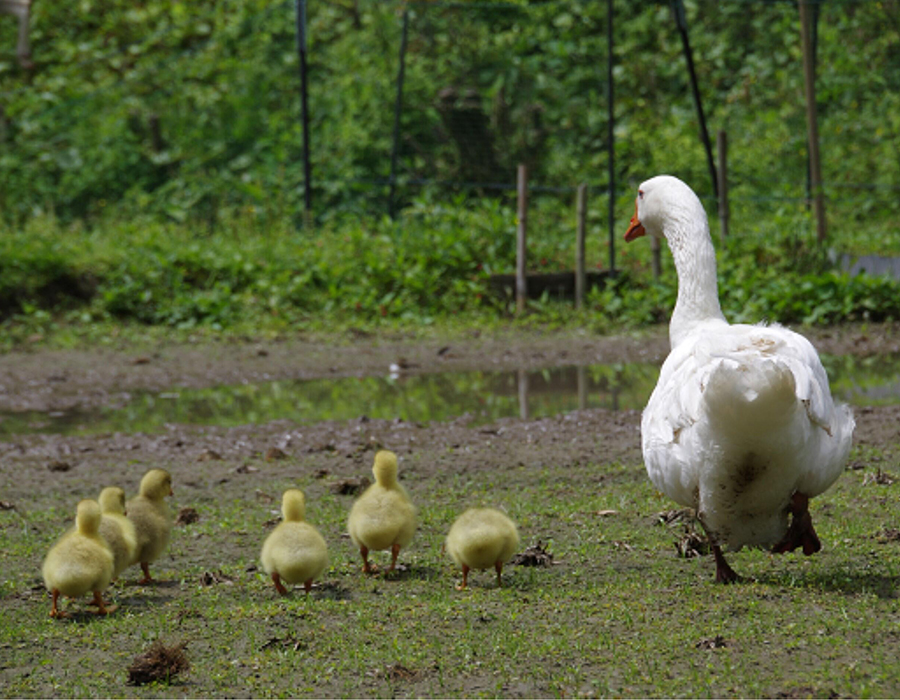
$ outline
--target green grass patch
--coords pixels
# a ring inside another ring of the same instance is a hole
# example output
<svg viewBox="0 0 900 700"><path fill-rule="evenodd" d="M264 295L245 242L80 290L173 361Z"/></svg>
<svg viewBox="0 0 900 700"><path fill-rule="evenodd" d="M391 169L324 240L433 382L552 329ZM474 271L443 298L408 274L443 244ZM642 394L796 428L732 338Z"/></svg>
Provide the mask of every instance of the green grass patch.
<svg viewBox="0 0 900 700"><path fill-rule="evenodd" d="M13 511L0 512L5 544L2 552L4 616L0 628L5 692L17 696L215 696L232 693L253 696L778 696L890 697L899 693L900 543L882 541L885 528L897 526L899 487L866 482L867 469L846 472L829 494L814 501L813 512L825 549L814 557L772 556L755 550L730 555L731 563L747 580L731 587L715 586L710 558L679 559L674 550L680 529L655 524L655 514L672 506L655 492L638 465L611 463L539 468L512 467L502 473L473 476L449 472L425 481L410 467L408 483L422 517L415 541L400 556L407 569L393 577L363 577L358 555L343 535L350 498L331 494L312 477L269 484L271 493L299 485L308 494L308 518L321 529L330 547L331 566L309 599L299 591L282 600L260 572L252 570L273 509L253 496L218 501L213 490L194 505L202 516L199 524L177 529L168 555L153 569L166 584L147 588L118 585L109 593L122 607L106 620L81 615L71 622L50 621L47 594L33 588L43 555L64 526L64 515L43 502L23 516ZM519 524L524 546L542 540L558 562L550 568L505 567L503 589L496 589L491 571L472 574L470 591L454 590L459 574L439 549L453 517L473 504L503 505ZM187 641L192 670L183 680L137 689L124 686L131 658L155 639ZM205 586L199 581L205 571L215 571L233 582Z"/></svg>
<svg viewBox="0 0 900 700"><path fill-rule="evenodd" d="M335 221L314 231L297 231L287 225L264 227L245 218L207 233L187 225L146 220L64 225L53 218L33 218L25 226L0 225L0 342L7 347L43 341L62 346L114 341L121 332L144 336L337 332L348 328L418 330L429 327L491 327L500 324L588 327L601 332L667 321L676 296L676 276L666 251L661 280L652 281L649 245L643 240L619 251L619 278L589 293L585 309L575 312L570 301L547 297L529 302L528 313L516 318L513 301L490 293L489 276L513 271L515 222L500 201L488 200L449 208L422 201L394 222L387 219ZM828 324L856 320L900 319L900 281L838 273L818 251L795 238L768 239L760 237L735 238L719 250L719 278L723 309L733 321L771 320L787 323ZM572 269L572 239L561 210L546 206L533 219L542 224L530 244L531 269L540 273ZM604 238L593 235L587 252L590 266L604 267L607 261Z"/></svg>

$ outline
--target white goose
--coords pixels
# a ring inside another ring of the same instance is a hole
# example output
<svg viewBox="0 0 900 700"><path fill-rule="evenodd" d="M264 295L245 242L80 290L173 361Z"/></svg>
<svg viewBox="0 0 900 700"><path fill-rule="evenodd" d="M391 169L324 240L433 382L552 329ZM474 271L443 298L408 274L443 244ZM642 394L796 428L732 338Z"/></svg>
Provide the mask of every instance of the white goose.
<svg viewBox="0 0 900 700"><path fill-rule="evenodd" d="M641 184L636 201L636 211L624 239L629 242L645 234L666 239L673 256L678 276L678 296L670 324L670 351L642 417L642 451L649 477L657 488L682 505L694 508L709 537L717 566L716 581L729 584L739 578L722 556L722 544L735 551L745 545L771 547L776 554L801 547L808 556L821 548L808 509L808 499L824 492L839 476L848 458L855 421L848 406L833 403L826 373L813 346L806 338L778 325L730 325L723 316L718 299L715 256L705 211L695 193L678 178L662 175Z"/></svg>

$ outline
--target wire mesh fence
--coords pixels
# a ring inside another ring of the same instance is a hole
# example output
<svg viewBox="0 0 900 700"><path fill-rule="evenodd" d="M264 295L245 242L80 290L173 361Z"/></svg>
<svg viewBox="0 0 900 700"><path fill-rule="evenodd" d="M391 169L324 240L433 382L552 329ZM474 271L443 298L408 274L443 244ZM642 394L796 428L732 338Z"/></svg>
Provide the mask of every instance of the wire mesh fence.
<svg viewBox="0 0 900 700"><path fill-rule="evenodd" d="M540 225L555 226L572 220L576 186L590 184L593 210L606 206L609 158L615 147L616 211L627 220L635 185L657 172L671 172L691 183L714 211L713 190L676 26L669 5L615 2L614 140L610 142L609 19L604 4L577 0L538 2L408 2L356 0L310 5L308 18L309 156L313 215L320 221L343 215L385 215L422 201L458 204L480 198L499 200L512 211L516 165L527 163ZM265 3L202 3L186 18L144 23L126 42L95 42L90 52L65 39L67 22L72 33L90 21L73 6L59 12L36 3L33 19L34 76L25 83L11 67L13 23L0 25L5 70L0 70L0 172L3 210L14 217L49 209L62 216L90 215L116 204L181 220L217 220L238 210L264 217L298 216L303 209L304 174L294 2ZM712 131L728 131L730 202L734 228L766 233L780 226L806 226L808 190L806 134L796 2L761 0L697 1L686 6L701 99ZM900 3L890 0L818 2L818 78L825 191L835 239L850 238L861 221L890 236L900 220L900 69ZM878 122L875 132L861 126Z"/></svg>

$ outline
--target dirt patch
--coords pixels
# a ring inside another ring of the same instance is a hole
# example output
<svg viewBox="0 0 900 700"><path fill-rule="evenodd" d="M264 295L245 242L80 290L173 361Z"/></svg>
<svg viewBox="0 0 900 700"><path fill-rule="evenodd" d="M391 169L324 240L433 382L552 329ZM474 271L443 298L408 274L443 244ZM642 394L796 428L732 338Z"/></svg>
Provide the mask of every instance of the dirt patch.
<svg viewBox="0 0 900 700"><path fill-rule="evenodd" d="M187 646L186 642L168 646L157 640L150 647L147 651L137 656L129 668L129 685L143 685L154 682L172 682L178 675L188 672L190 665L185 650Z"/></svg>
<svg viewBox="0 0 900 700"><path fill-rule="evenodd" d="M524 369L617 362L661 362L669 350L664 328L638 335L617 337L599 337L584 333L505 333L488 337L476 332L460 338L424 340L399 336L379 339L356 335L323 341L296 339L266 341L233 339L184 345L161 345L148 352L104 348L72 351L31 350L7 353L0 371L0 411L54 411L120 405L128 400L130 392L204 387L273 381L389 375L393 364L410 374L450 371Z"/></svg>
<svg viewBox="0 0 900 700"><path fill-rule="evenodd" d="M533 369L571 365L577 366L621 362L662 362L669 350L667 329L663 326L630 335L603 337L577 331L547 332L501 332L490 336L476 332L454 338L419 339L398 335L380 338L351 333L344 337L315 340L296 338L267 341L235 338L192 344L163 344L147 350L101 348L69 351L30 349L7 353L0 371L0 412L36 411L47 412L124 405L132 392L205 387L274 381L388 375L392 366L401 367L406 375L450 371ZM867 356L900 352L900 323L803 330L821 353ZM268 459L279 459L275 451ZM211 453L204 459L216 459Z"/></svg>
<svg viewBox="0 0 900 700"><path fill-rule="evenodd" d="M537 543L528 547L524 550L514 556L510 563L514 565L540 567L548 567L553 565L553 554L547 550L546 546L542 542L538 541Z"/></svg>

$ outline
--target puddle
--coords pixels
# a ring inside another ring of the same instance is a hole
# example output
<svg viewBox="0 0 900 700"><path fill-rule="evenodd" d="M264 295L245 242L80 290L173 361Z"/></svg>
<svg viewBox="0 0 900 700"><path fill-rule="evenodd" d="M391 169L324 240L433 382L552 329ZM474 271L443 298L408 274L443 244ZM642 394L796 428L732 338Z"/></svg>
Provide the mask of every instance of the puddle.
<svg viewBox="0 0 900 700"><path fill-rule="evenodd" d="M502 417L538 418L585 408L601 407L614 410L643 409L656 383L658 365L630 364L560 367L528 372L466 372L400 376L288 381L153 393L135 393L124 405L93 410L46 413L29 412L0 415L0 437L26 433L87 434L114 432L161 432L167 424L183 424L233 426L285 419L300 423L361 418L394 419L417 422L447 421L467 414L473 424L488 423ZM835 396L856 405L900 403L900 356L861 359L848 357L823 357Z"/></svg>

